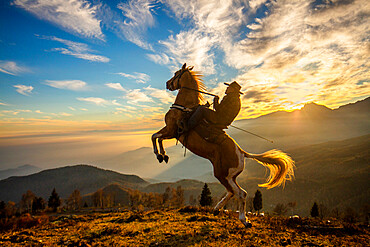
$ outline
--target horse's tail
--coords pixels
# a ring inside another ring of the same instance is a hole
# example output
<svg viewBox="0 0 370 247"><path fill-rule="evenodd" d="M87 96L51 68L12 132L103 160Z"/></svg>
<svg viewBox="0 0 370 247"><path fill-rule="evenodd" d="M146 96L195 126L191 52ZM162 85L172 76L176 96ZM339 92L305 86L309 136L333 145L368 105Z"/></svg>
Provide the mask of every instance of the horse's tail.
<svg viewBox="0 0 370 247"><path fill-rule="evenodd" d="M286 180L291 180L294 176L294 169L295 167L294 162L290 156L283 152L279 150L274 149L261 154L250 154L244 151L245 157L253 159L269 169L270 173L266 183L258 185L261 187L265 187L268 189L281 185L284 187Z"/></svg>

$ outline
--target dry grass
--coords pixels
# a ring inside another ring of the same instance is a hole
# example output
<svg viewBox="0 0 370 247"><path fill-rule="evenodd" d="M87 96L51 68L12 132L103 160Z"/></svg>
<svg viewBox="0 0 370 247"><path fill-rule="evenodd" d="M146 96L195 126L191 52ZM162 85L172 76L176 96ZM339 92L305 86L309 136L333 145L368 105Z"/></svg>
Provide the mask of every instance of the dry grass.
<svg viewBox="0 0 370 247"><path fill-rule="evenodd" d="M340 223L333 222L329 224L318 220L304 219L293 220L285 218L267 216L263 217L249 216L254 226L250 229L245 229L237 219L237 214L230 212L214 216L210 210L199 210L195 208L186 208L182 210L169 210L165 211L155 210L144 212L96 213L77 215L70 215L50 216L48 221L44 218L35 225L23 226L15 225L12 229L0 232L0 246L125 246L253 246L370 246L368 227L352 226L344 226Z"/></svg>

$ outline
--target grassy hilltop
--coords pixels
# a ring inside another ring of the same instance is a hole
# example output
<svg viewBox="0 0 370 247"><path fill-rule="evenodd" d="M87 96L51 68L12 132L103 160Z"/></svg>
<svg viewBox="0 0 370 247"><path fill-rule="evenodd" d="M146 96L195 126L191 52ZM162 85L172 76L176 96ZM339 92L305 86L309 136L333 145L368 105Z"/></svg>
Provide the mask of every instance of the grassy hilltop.
<svg viewBox="0 0 370 247"><path fill-rule="evenodd" d="M289 246L370 246L368 226L350 225L345 225L334 220L330 222L304 218L295 220L283 217L261 216L249 216L253 224L252 229L245 229L237 219L236 212L225 212L215 217L209 210L189 207L178 210L154 210L143 212L135 212L131 211L104 213L93 213L74 215L41 216L34 218L30 216L25 216L8 225L11 229L0 231L0 246L22 246L26 245L39 246Z"/></svg>

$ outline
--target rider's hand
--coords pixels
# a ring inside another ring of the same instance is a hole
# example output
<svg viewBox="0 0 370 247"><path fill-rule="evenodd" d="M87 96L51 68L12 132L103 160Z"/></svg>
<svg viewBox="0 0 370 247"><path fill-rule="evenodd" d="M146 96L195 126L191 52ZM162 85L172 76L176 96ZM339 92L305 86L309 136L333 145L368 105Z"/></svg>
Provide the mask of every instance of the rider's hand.
<svg viewBox="0 0 370 247"><path fill-rule="evenodd" d="M205 105L206 107L210 107L210 103L207 101Z"/></svg>

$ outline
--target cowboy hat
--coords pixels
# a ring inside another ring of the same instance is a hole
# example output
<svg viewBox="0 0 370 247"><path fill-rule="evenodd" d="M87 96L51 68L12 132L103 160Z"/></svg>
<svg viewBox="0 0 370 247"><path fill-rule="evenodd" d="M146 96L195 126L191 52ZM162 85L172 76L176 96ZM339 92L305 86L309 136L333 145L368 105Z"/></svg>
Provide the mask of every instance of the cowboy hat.
<svg viewBox="0 0 370 247"><path fill-rule="evenodd" d="M240 93L241 86L235 81L231 83L224 83L224 84L237 90L237 92L238 90L240 94L244 94L241 92Z"/></svg>

